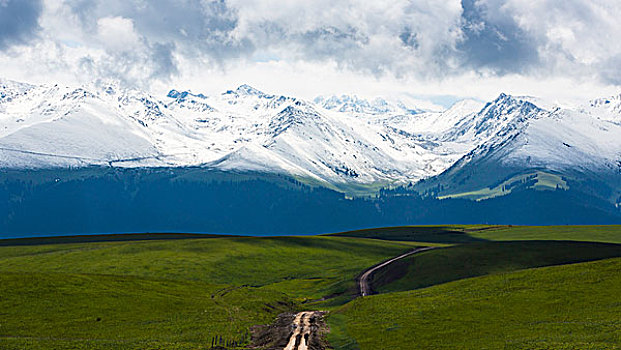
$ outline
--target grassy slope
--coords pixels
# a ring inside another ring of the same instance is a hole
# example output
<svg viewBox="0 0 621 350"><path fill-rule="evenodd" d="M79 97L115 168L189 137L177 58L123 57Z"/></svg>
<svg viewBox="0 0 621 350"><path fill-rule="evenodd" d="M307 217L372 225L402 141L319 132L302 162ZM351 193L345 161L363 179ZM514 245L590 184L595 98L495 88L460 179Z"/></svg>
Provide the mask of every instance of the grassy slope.
<svg viewBox="0 0 621 350"><path fill-rule="evenodd" d="M87 235L59 236L18 238L4 239L0 239L0 247L5 246L20 246L69 243L111 242L128 241L157 240L189 239L233 237L239 237L234 235L201 234L183 233L123 233L125 234Z"/></svg>
<svg viewBox="0 0 621 350"><path fill-rule="evenodd" d="M219 335L231 340L247 340L244 330L252 324L265 323L286 309L335 308L350 300L348 296L332 299L326 303L300 304L305 301L336 293L346 293L355 288L354 277L368 267L420 244L413 241L449 243L461 242L474 244L424 253L425 270L429 272L426 281L416 287L468 277L474 274L499 273L521 268L566 262L577 252L565 242L547 242L492 244L486 240L544 239L559 240L564 239L621 242L621 226L581 227L517 227L477 225L473 226L411 227L358 231L349 235L385 239L374 240L335 236L303 237L233 237L198 239L50 244L0 247L0 348L159 348L197 348L210 344L212 336ZM329 336L336 346L352 341L348 334L338 331L352 322L347 312L330 316L330 323L335 332ZM602 257L614 249L607 246L602 249L580 247L583 257ZM386 286L385 291L412 288L417 279L405 280ZM529 244L526 256L523 245L520 253L509 248L511 244ZM407 239L410 243L390 241Z"/></svg>
<svg viewBox="0 0 621 350"><path fill-rule="evenodd" d="M489 240L499 240L503 241L510 240L567 240L618 243L621 244L621 225L595 225L591 226L515 226L511 227L503 226L490 230L475 231L468 234L472 237Z"/></svg>
<svg viewBox="0 0 621 350"><path fill-rule="evenodd" d="M388 242L340 237L235 237L228 238L125 242L112 242L11 247L0 247L0 272L40 272L102 274L173 280L189 280L217 284L244 285L273 288L299 298L314 298L337 292L343 292L347 288L354 285L353 279L361 270L382 260L411 249L412 243Z"/></svg>
<svg viewBox="0 0 621 350"><path fill-rule="evenodd" d="M613 244L586 242L542 241L513 241L509 242L480 242L455 246L424 252L398 261L377 272L372 277L372 285L376 291L382 293L417 289L461 279L490 274L509 272L529 268L589 261L615 257L621 257L621 245Z"/></svg>
<svg viewBox="0 0 621 350"><path fill-rule="evenodd" d="M299 303L306 299L349 290L354 287L354 277L365 268L411 248L412 243L405 243L337 237L288 237L272 238L226 237L226 238L155 241L113 242L0 247L0 348L69 348L76 344L85 343L94 348L115 346L122 348L174 347L189 348L210 345L211 337L219 335L231 340L245 340L241 332L253 324L266 323L284 309L300 307Z"/></svg>
<svg viewBox="0 0 621 350"><path fill-rule="evenodd" d="M198 282L155 280L130 277L44 273L0 273L0 317L3 321L0 327L0 348L53 348L58 349L89 348L141 349L148 348L200 348L206 344L211 345L212 337L219 335L230 341L246 342L249 337L248 330L250 326L270 322L278 313L287 311L293 306L286 295L277 292L247 288L231 290L225 287Z"/></svg>
<svg viewBox="0 0 621 350"><path fill-rule="evenodd" d="M329 322L332 328L331 340L336 347L349 342L351 337L355 338L362 349L440 349L617 349L621 348L621 304L618 299L621 292L621 258L593 262L526 270L505 274L499 274L462 280L414 291L384 294L357 299L343 307L339 313L330 317Z"/></svg>
<svg viewBox="0 0 621 350"><path fill-rule="evenodd" d="M369 229L336 234L338 236L361 237L388 240L395 240L402 241L407 240L425 242L450 243L464 243L488 240L566 240L600 242L621 243L621 225L585 226L509 226L487 225L445 225L443 226L411 226Z"/></svg>

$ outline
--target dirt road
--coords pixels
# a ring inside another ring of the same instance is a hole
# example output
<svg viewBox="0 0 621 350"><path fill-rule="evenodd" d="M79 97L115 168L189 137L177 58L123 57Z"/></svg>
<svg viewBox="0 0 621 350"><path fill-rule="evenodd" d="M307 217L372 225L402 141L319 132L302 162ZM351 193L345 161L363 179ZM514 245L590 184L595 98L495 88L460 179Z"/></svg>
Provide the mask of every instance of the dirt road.
<svg viewBox="0 0 621 350"><path fill-rule="evenodd" d="M252 328L252 348L257 348L269 350L325 350L327 347L325 340L325 335L328 329L323 318L325 312L317 311L303 311L295 314L291 313L284 313L279 316L273 324L256 326Z"/></svg>
<svg viewBox="0 0 621 350"><path fill-rule="evenodd" d="M292 324L293 332L290 337L287 345L283 350L308 350L311 343L317 335L316 333L319 328L317 322L321 316L321 313L316 311L304 311L297 314ZM315 349L315 346L311 347Z"/></svg>
<svg viewBox="0 0 621 350"><path fill-rule="evenodd" d="M423 247L419 248L416 248L411 251L396 257L388 260L373 267L367 270L360 276L358 286L359 284L359 292L361 296L366 296L374 293L372 290L369 283L369 279L372 274L378 270L396 261L411 255L421 252L437 248L438 247Z"/></svg>
<svg viewBox="0 0 621 350"><path fill-rule="evenodd" d="M280 315L273 325L256 326L253 332L253 342L254 347L265 349L283 350L323 350L327 348L322 336L327 332L327 327L323 319L324 312L314 311L302 311L296 314L287 313ZM371 275L378 270L398 260L417 253L437 248L438 247L420 247L399 256L392 258L366 270L361 274L358 283L360 296L365 296L373 294L369 280Z"/></svg>

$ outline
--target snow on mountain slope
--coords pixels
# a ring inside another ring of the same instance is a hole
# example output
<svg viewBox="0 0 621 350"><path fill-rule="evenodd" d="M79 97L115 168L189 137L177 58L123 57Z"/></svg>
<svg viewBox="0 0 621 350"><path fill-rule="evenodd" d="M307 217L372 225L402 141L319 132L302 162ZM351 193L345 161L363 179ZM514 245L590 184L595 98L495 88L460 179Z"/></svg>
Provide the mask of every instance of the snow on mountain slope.
<svg viewBox="0 0 621 350"><path fill-rule="evenodd" d="M580 185L590 193L595 193L607 200L615 200L621 193L621 126L609 120L595 117L589 113L557 107L550 111L537 107L530 100L502 95L475 115L466 119L472 120L461 125L465 128L457 128L459 135L468 135L469 140L481 137L482 142L442 174L423 186L441 197L464 197L476 199L489 198L507 193L517 184L535 180L534 188L565 189Z"/></svg>
<svg viewBox="0 0 621 350"><path fill-rule="evenodd" d="M279 160L275 162L267 162L263 167L273 170L274 164L288 164L281 166L291 172L331 182L355 182L368 183L378 181L390 182L416 179L428 175L422 170L426 167L425 160L420 156L428 154L414 143L395 146L395 139L402 140L403 136L393 133L392 137L388 134L392 132L380 126L369 126L354 117L337 113L321 112L311 104L300 101L294 101L279 112L270 116L263 124L265 132L260 138L263 150L259 151L254 148L255 157L241 157L240 153L248 153L251 149L245 148L233 157L227 156L222 160L217 161L218 166L232 168L231 162L235 162L235 167L244 168L244 160L254 163L247 167L256 170L257 159ZM264 153L269 153L272 157L266 157Z"/></svg>
<svg viewBox="0 0 621 350"><path fill-rule="evenodd" d="M76 165L99 164L126 160L141 159L145 160L157 156L157 151L141 127L119 113L107 103L83 89L65 89L55 86L50 88L29 88L21 94L12 97L12 102L3 104L1 116L0 137L0 161L4 167L60 165Z"/></svg>
<svg viewBox="0 0 621 350"><path fill-rule="evenodd" d="M370 101L354 95L342 95L340 96L331 96L327 97L321 96L316 97L313 102L325 109L344 113L357 114L383 115L388 114L402 114L411 115L425 112L422 109L408 106L403 101L399 100L390 101L383 98L378 97Z"/></svg>
<svg viewBox="0 0 621 350"><path fill-rule="evenodd" d="M77 88L53 86L36 86L0 80L0 167L58 167L100 165L125 167L174 166L204 166L227 170L246 170L292 174L334 184L408 183L438 175L448 170L449 175L468 165L489 164L513 167L536 167L556 171L567 169L614 168L621 159L619 97L593 101L583 109L569 110L541 103L533 98L502 95L488 104L465 99L444 112L426 112L379 99L370 102L347 96L318 99L313 102L295 98L264 93L247 85L212 96L175 90L160 99L136 89L126 89L113 82L100 81Z"/></svg>
<svg viewBox="0 0 621 350"><path fill-rule="evenodd" d="M450 108L442 112L430 112L418 114L414 119L408 115L397 115L389 117L384 123L400 130L413 134L418 134L429 138L436 139L449 132L457 125L466 120L466 118L473 115L478 112L483 108L484 104L478 101L472 100L463 100L456 103Z"/></svg>
<svg viewBox="0 0 621 350"><path fill-rule="evenodd" d="M604 98L601 98L590 101L588 105L581 108L581 111L590 115L596 118L610 121L621 125L621 94L618 95Z"/></svg>
<svg viewBox="0 0 621 350"><path fill-rule="evenodd" d="M34 87L33 85L22 83L6 80L0 79L0 108L7 103L12 101L16 97L24 94Z"/></svg>
<svg viewBox="0 0 621 350"><path fill-rule="evenodd" d="M610 122L594 119L584 114L566 110L560 110L552 113L543 118L532 120L528 127L519 139L520 144L506 161L519 164L529 164L533 166L545 167L552 170L563 171L569 169L575 170L579 169L588 170L609 167L615 159L621 159L621 126Z"/></svg>
<svg viewBox="0 0 621 350"><path fill-rule="evenodd" d="M550 111L540 108L529 101L509 96L503 94L483 109L464 130L463 134L470 134L469 138L483 137L486 141L482 143L474 150L474 154L502 150L503 154L498 160L499 163L515 166L545 167L551 170L561 171L567 169L590 169L607 167L611 161L621 157L621 126L604 119L595 118L582 112L559 108ZM462 134L461 130L457 133Z"/></svg>
<svg viewBox="0 0 621 350"><path fill-rule="evenodd" d="M361 119L352 114L326 110L310 102L290 97L267 94L245 85L216 96L208 96L171 90L162 101L140 91L122 88L111 82L96 82L76 89L54 86L25 86L5 84L4 97L0 116L2 159L2 167L78 166L106 164L116 166L183 166L202 165L231 169L273 171L289 173L335 183L407 182L440 173L467 150L467 146L453 147L433 143L393 127L387 123L375 123L373 119ZM401 117L417 118L409 114Z"/></svg>

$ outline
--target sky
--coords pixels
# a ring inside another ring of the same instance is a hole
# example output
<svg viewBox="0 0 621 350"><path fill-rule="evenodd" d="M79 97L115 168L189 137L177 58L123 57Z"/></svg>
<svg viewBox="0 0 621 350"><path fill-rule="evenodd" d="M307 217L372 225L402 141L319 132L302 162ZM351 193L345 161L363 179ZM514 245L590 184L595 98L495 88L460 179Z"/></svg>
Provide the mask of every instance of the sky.
<svg viewBox="0 0 621 350"><path fill-rule="evenodd" d="M621 94L621 1L617 0L324 0L303 1L266 0L0 0L0 78L35 83L81 84L98 79L111 79L156 93L162 93L173 88L206 93L218 93L245 83L268 92L311 98L318 95L355 94L365 97L401 95L445 105L462 98L489 100L502 93L537 96L560 102Z"/></svg>

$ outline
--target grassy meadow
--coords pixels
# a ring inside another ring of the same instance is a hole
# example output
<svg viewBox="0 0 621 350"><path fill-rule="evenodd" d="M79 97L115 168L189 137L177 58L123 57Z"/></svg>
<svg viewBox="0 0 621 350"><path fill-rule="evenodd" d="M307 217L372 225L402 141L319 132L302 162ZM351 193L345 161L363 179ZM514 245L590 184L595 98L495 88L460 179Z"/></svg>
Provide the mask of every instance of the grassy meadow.
<svg viewBox="0 0 621 350"><path fill-rule="evenodd" d="M605 243L561 241L485 241L461 245L456 245L440 249L431 250L402 259L388 266L372 276L371 285L377 286L376 291L382 293L412 290L440 284L456 280L491 274L497 274L538 267L575 263L617 257L621 257L621 245Z"/></svg>
<svg viewBox="0 0 621 350"><path fill-rule="evenodd" d="M621 301L621 257L592 262L540 268L485 276L461 280L417 290L375 295L357 299L339 309L329 319L331 326L330 342L337 348L386 349L621 349Z"/></svg>
<svg viewBox="0 0 621 350"><path fill-rule="evenodd" d="M167 234L119 235L6 240L0 241L0 349L208 349L217 344L229 349L241 349L249 344L251 326L271 323L280 313L304 310L326 310L331 331L327 337L335 349L497 348L604 349L620 347L619 322L621 286L621 245L621 226L523 227L471 225L467 226L427 226L372 229L332 235L273 237L200 236ZM356 277L367 268L423 244L441 247L393 263L373 276L372 285L380 294L356 299Z"/></svg>
<svg viewBox="0 0 621 350"><path fill-rule="evenodd" d="M279 313L289 311L296 307L289 297L278 292L248 287L235 288L195 281L158 280L123 276L44 273L15 273L10 272L0 274L0 316L3 321L0 325L0 348L31 349L154 349L165 348L202 349L211 344L214 336L223 336L225 341L245 343L249 340L249 328L253 325L271 322Z"/></svg>
<svg viewBox="0 0 621 350"><path fill-rule="evenodd" d="M408 226L368 229L334 234L338 236L359 237L387 240L410 241L445 243L467 243L483 241L512 241L535 240L553 240L599 242L614 243L621 244L621 225L561 226L523 226L501 225L444 225L442 226Z"/></svg>
<svg viewBox="0 0 621 350"><path fill-rule="evenodd" d="M224 237L219 238L49 244L2 246L0 250L0 348L120 348L204 348L211 345L214 337L221 337L226 341L247 344L251 325L270 323L279 313L303 308L303 302L327 295L355 293L355 277L360 271L385 259L411 249L413 242L380 242L373 240L338 237Z"/></svg>

